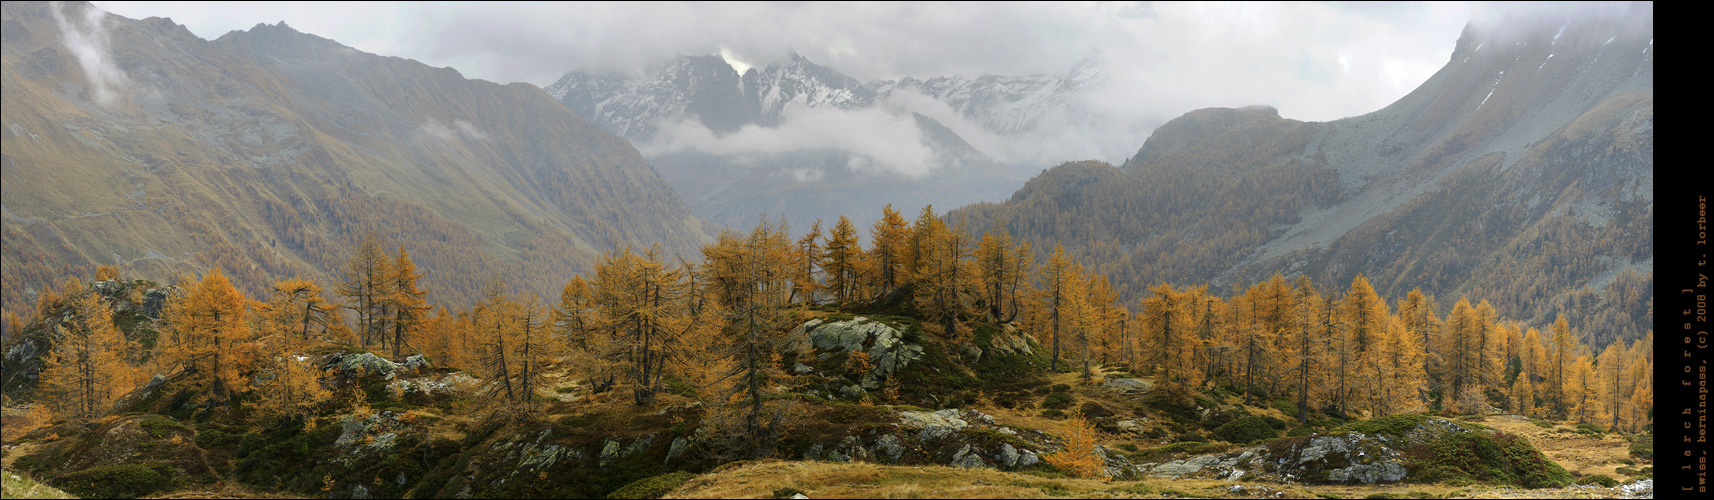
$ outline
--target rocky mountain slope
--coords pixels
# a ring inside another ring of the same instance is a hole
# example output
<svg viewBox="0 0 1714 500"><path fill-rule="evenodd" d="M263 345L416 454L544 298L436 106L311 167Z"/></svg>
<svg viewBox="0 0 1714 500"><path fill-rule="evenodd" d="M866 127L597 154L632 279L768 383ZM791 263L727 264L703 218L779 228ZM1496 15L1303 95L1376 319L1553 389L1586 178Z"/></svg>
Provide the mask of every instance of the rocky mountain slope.
<svg viewBox="0 0 1714 500"><path fill-rule="evenodd" d="M1280 117L1271 107L1195 110L1158 128L1125 165L1083 163L1060 166L1031 181L1004 203L979 205L959 212L1037 242L1065 242L1071 252L1128 287L1133 302L1148 285L1212 281L1219 287L1251 283L1272 273L1307 274L1318 282L1344 283L1361 271L1387 297L1397 298L1416 286L1438 297L1444 311L1461 294L1492 301L1501 313L1545 324L1564 312L1592 341L1637 337L1652 324L1653 56L1652 7L1640 3L1620 16L1535 19L1501 24L1502 28L1465 30L1447 64L1415 91L1378 112L1329 122L1301 122Z"/></svg>
<svg viewBox="0 0 1714 500"><path fill-rule="evenodd" d="M257 296L270 281L298 274L333 283L358 240L371 231L386 241L435 242L409 248L434 295L464 303L491 277L546 293L562 284L545 282L545 269L583 268L613 242L663 243L671 250L693 249L706 235L698 221L629 143L590 124L528 84L499 85L403 59L368 54L282 25L259 25L207 42L165 18L136 20L105 14L84 3L6 2L4 9L4 83L3 140L5 300L8 309L22 309L48 281L113 262L165 283L177 272L220 266L241 286Z"/></svg>

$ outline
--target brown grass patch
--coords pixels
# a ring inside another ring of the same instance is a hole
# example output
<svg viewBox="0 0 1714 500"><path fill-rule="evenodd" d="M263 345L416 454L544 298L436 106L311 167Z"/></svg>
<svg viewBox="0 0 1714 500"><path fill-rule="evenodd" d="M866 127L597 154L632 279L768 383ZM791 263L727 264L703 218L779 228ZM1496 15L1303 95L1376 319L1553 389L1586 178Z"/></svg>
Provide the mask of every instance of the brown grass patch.
<svg viewBox="0 0 1714 500"><path fill-rule="evenodd" d="M986 469L967 469L933 466L890 466L866 463L840 463L763 461L714 472L691 481L663 498L771 498L772 492L784 488L795 488L812 498L1038 498L1055 497L1100 498L1142 498L1148 487L1139 482L1110 482L1087 479L1049 479L1023 474Z"/></svg>
<svg viewBox="0 0 1714 500"><path fill-rule="evenodd" d="M1551 429L1546 429L1535 426L1526 417L1515 415L1489 415L1482 423L1497 430L1518 435L1530 440L1544 455L1574 474L1603 474L1619 479L1627 477L1615 470L1623 466L1618 460L1630 458L1628 441L1615 434L1608 434L1599 439L1572 432L1557 432L1561 425ZM1651 465L1650 461L1638 460L1638 468Z"/></svg>

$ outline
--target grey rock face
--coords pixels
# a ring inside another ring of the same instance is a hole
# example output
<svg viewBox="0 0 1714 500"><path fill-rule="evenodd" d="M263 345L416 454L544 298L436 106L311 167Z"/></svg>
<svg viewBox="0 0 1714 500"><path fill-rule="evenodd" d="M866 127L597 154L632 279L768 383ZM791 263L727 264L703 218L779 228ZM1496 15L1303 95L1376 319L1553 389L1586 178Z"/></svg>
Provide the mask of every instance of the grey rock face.
<svg viewBox="0 0 1714 500"><path fill-rule="evenodd" d="M793 373L801 375L804 374L811 373L815 371L813 368L808 366L801 363L795 363L792 369Z"/></svg>
<svg viewBox="0 0 1714 500"><path fill-rule="evenodd" d="M863 375L860 383L864 387L872 390L881 387L881 383L895 372L923 356L922 347L904 342L902 333L886 324L872 321L862 316L844 321L811 320L795 328L788 336L792 340L788 347L806 355L813 350L823 351L822 355L835 353L864 352L869 355L872 363L871 371Z"/></svg>
<svg viewBox="0 0 1714 500"><path fill-rule="evenodd" d="M897 462L904 452L902 440L892 434L886 434L877 439L875 446L877 452L881 455L885 457L891 462Z"/></svg>

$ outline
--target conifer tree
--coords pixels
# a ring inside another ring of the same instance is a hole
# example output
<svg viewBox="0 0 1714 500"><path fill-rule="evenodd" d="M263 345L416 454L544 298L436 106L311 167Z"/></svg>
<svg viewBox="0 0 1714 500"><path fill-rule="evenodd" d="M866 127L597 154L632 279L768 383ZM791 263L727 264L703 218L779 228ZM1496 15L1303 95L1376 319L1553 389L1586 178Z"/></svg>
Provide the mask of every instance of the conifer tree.
<svg viewBox="0 0 1714 500"><path fill-rule="evenodd" d="M911 232L908 224L889 203L883 209L883 216L872 225L871 232L871 248L869 253L874 265L874 278L879 289L875 295L884 294L900 284L901 273L905 265L904 258Z"/></svg>
<svg viewBox="0 0 1714 500"><path fill-rule="evenodd" d="M1569 372L1576 359L1576 351L1580 344L1575 338L1562 313L1552 326L1552 346L1548 354L1550 359L1547 395L1556 416L1564 417L1571 408L1568 399L1577 396L1568 394L1565 390L1568 380Z"/></svg>
<svg viewBox="0 0 1714 500"><path fill-rule="evenodd" d="M1312 376L1323 363L1325 337L1319 341L1311 340L1316 336L1318 320L1323 314L1325 307L1323 299L1306 277L1300 276L1294 289L1297 305L1297 319L1295 323L1298 348L1297 354L1299 383L1298 398L1298 419L1300 423L1307 423L1310 406L1311 380L1319 381L1319 377Z"/></svg>
<svg viewBox="0 0 1714 500"><path fill-rule="evenodd" d="M781 310L790 300L790 282L791 270L781 255L790 251L785 242L783 223L772 228L760 223L745 239L731 232L723 232L714 244L703 248L710 289L729 333L720 352L730 365L717 381L734 381L720 394L727 400L737 399L745 407L744 434L752 456L764 456L770 449L777 427L763 422L763 404L770 392L771 368L776 346L783 332Z"/></svg>
<svg viewBox="0 0 1714 500"><path fill-rule="evenodd" d="M964 292L970 287L973 275L964 259L970 255L969 238L962 221L956 228L949 230L937 217L918 221L923 225L916 233L919 237L918 261L913 272L917 283L915 298L917 310L939 325L944 335L955 339L963 337L957 318L964 310ZM924 215L933 215L931 211Z"/></svg>
<svg viewBox="0 0 1714 500"><path fill-rule="evenodd" d="M127 342L114 325L111 311L98 294L74 291L66 296L72 303L74 317L63 326L55 325L58 339L44 360L41 375L41 386L59 415L79 420L99 417L111 410L111 404L127 387L121 387L119 375L128 369L123 360Z"/></svg>
<svg viewBox="0 0 1714 500"><path fill-rule="evenodd" d="M356 312L357 332L361 346L367 347L377 342L384 342L387 318L384 309L385 299L391 292L392 277L391 262L372 232L364 238L345 270L345 281L337 288L337 293L349 301L346 307Z"/></svg>
<svg viewBox="0 0 1714 500"><path fill-rule="evenodd" d="M817 218L812 224L811 230L797 241L798 263L793 279L792 295L799 300L808 305L814 305L818 302L816 296L820 289L819 282L815 276L818 270L824 270L825 251L819 241L822 237L821 220Z"/></svg>
<svg viewBox="0 0 1714 500"><path fill-rule="evenodd" d="M265 315L276 324L279 332L296 337L301 341L308 341L311 337L312 327L325 336L331 329L343 329L344 325L336 307L327 303L323 297L321 287L312 281L300 278L293 278L277 282L273 287L272 295L266 307Z"/></svg>
<svg viewBox="0 0 1714 500"><path fill-rule="evenodd" d="M847 217L842 215L830 234L827 248L826 273L829 287L835 298L843 303L850 300L859 280L858 266L864 256L857 240L858 235L854 226Z"/></svg>
<svg viewBox="0 0 1714 500"><path fill-rule="evenodd" d="M1182 387L1193 383L1197 376L1193 359L1195 343L1191 336L1191 319L1190 308L1194 306L1188 298L1169 284L1162 284L1151 289L1152 296L1142 300L1139 321L1143 334L1154 348L1157 362L1161 368L1161 380L1169 384L1175 384Z"/></svg>
<svg viewBox="0 0 1714 500"><path fill-rule="evenodd" d="M1057 371L1057 365L1060 355L1060 340L1065 321L1065 309L1075 288L1071 286L1074 278L1072 261L1066 257L1062 246L1056 244L1054 252L1050 256L1048 264L1039 270L1038 279L1050 327L1049 331L1052 347L1050 371Z"/></svg>
<svg viewBox="0 0 1714 500"><path fill-rule="evenodd" d="M407 340L417 336L423 325L424 317L430 308L425 298L427 293L418 289L416 281L424 275L416 273L415 264L402 244L396 257L389 269L389 277L386 286L387 293L384 298L385 307L391 314L391 337L387 343L391 344L394 358L400 358L405 351Z"/></svg>
<svg viewBox="0 0 1714 500"><path fill-rule="evenodd" d="M168 301L164 313L168 335L164 355L169 364L179 366L196 380L209 382L215 395L223 399L229 397L229 391L243 386L242 371L252 352L244 345L251 335L246 320L249 302L226 278L219 267L210 270L201 281L192 286L181 296Z"/></svg>

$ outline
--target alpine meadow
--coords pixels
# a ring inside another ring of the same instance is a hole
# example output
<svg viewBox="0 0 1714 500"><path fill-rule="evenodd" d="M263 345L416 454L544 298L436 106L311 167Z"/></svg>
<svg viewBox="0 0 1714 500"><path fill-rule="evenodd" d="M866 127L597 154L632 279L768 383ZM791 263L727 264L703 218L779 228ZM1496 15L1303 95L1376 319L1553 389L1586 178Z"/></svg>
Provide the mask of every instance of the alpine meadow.
<svg viewBox="0 0 1714 500"><path fill-rule="evenodd" d="M1653 498L1656 391L1652 3L1107 3L1085 4L232 3L6 1L3 6L0 241L0 476L6 498Z"/></svg>

